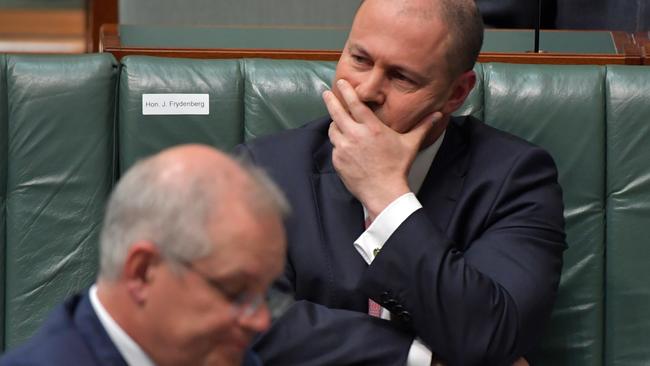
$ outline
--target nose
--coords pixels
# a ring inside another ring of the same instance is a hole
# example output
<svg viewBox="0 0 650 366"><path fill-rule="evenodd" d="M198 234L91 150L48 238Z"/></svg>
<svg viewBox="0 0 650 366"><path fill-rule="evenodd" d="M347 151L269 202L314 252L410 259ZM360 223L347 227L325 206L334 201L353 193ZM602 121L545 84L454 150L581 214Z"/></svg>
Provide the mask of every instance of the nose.
<svg viewBox="0 0 650 366"><path fill-rule="evenodd" d="M355 88L357 94L361 101L372 107L374 105L382 105L384 102L386 97L384 89L384 84L385 80L382 70L375 68L368 73L366 73L365 77L359 82Z"/></svg>
<svg viewBox="0 0 650 366"><path fill-rule="evenodd" d="M249 316L243 317L239 319L240 325L245 328L257 333L262 332L268 329L270 325L270 314L266 302L264 302L257 311Z"/></svg>

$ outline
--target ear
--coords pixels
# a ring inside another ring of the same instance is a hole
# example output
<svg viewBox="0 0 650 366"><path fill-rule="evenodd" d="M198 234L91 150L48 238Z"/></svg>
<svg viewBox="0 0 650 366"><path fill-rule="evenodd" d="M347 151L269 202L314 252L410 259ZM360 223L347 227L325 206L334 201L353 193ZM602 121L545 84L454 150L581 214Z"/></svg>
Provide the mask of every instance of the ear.
<svg viewBox="0 0 650 366"><path fill-rule="evenodd" d="M449 98L441 110L442 113L446 115L452 113L462 106L462 105L473 88L476 82L476 75L473 70L469 70L460 75L454 82L452 88L452 92Z"/></svg>
<svg viewBox="0 0 650 366"><path fill-rule="evenodd" d="M155 279L156 268L161 262L160 255L156 246L151 241L138 241L131 245L125 260L122 273L122 280L126 283L129 296L138 304L143 304L147 298L149 288Z"/></svg>

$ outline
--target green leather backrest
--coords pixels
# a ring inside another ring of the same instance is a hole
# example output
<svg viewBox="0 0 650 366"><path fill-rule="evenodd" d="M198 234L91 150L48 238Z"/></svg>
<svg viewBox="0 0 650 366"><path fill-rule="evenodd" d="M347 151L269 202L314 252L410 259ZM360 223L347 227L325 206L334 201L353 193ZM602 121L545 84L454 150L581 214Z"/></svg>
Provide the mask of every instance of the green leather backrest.
<svg viewBox="0 0 650 366"><path fill-rule="evenodd" d="M115 95L118 68L112 56L105 54L80 56L7 56L8 134L7 157L8 161L6 219L6 281L5 336L7 348L20 343L32 334L52 307L69 295L90 285L94 278L97 266L97 241L105 202L113 183L113 138Z"/></svg>
<svg viewBox="0 0 650 366"><path fill-rule="evenodd" d="M5 278L6 260L5 253L6 249L5 242L6 223L5 218L6 190L7 164L7 108L6 103L7 99L6 88L6 55L0 55L0 353L4 350L5 309Z"/></svg>
<svg viewBox="0 0 650 366"><path fill-rule="evenodd" d="M564 255L564 266L558 299L541 348L532 360L532 364L559 365L602 365L604 286L604 213L605 151L604 68L593 66L553 66L529 65L484 64L485 122L541 145L550 152L558 166L560 183L563 188L568 249Z"/></svg>
<svg viewBox="0 0 650 366"><path fill-rule="evenodd" d="M208 144L227 151L243 140L243 97L244 89L240 64L237 60L185 60L135 56L124 58L120 79L118 131L119 139L120 172L124 171L140 158L150 155L172 145L194 142ZM161 94L176 93L201 94L206 93L210 96L210 115L142 115L142 94Z"/></svg>
<svg viewBox="0 0 650 366"><path fill-rule="evenodd" d="M607 109L607 217L606 340L605 365L647 365L650 361L650 160L650 71L650 67L631 67L609 66L606 82Z"/></svg>
<svg viewBox="0 0 650 366"><path fill-rule="evenodd" d="M298 127L310 121L328 114L321 97L322 92L329 89L334 75L335 62L327 62L260 60L245 60L245 136L246 140L280 131L286 129Z"/></svg>

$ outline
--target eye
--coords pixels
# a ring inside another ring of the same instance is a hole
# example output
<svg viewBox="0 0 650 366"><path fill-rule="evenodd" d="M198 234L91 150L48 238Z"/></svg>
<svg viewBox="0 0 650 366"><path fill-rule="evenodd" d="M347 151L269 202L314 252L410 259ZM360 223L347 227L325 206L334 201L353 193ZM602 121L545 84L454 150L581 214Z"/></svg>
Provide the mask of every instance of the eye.
<svg viewBox="0 0 650 366"><path fill-rule="evenodd" d="M223 294L229 301L233 302L237 301L242 298L246 296L246 292L239 290L235 290L223 289Z"/></svg>
<svg viewBox="0 0 650 366"><path fill-rule="evenodd" d="M367 64L368 62L367 58L364 57L359 55L352 54L351 57L355 63L360 64Z"/></svg>
<svg viewBox="0 0 650 366"><path fill-rule="evenodd" d="M229 281L225 283L212 279L206 279L211 286L215 291L220 293L230 301L234 301L242 297L245 292L246 292L244 286L239 284L234 281Z"/></svg>
<svg viewBox="0 0 650 366"><path fill-rule="evenodd" d="M396 72L391 75L393 79L403 82L411 84L415 84L413 80L410 79L410 78L399 72Z"/></svg>

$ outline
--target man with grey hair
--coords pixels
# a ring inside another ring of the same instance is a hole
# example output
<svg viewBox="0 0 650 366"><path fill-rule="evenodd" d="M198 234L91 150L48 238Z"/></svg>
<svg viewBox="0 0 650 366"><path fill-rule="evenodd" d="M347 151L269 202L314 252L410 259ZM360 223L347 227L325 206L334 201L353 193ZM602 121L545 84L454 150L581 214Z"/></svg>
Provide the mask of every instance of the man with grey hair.
<svg viewBox="0 0 650 366"><path fill-rule="evenodd" d="M55 310L38 334L24 346L10 353L0 362L3 366L18 365L230 365L258 365L260 359L246 348L253 336L268 327L270 320L265 297L268 287L282 271L285 253L285 235L281 217L288 211L287 203L277 188L255 168L244 168L223 154L207 146L187 145L169 149L136 164L119 181L109 200L101 236L101 269L96 283L85 295L77 295Z"/></svg>
<svg viewBox="0 0 650 366"><path fill-rule="evenodd" d="M514 136L496 130L472 117L452 117L452 113L461 107L477 80L473 67L482 44L483 26L474 0L365 0L358 10L337 66L331 90L322 95L330 115L300 128L248 143L239 150L255 163L265 168L284 190L296 214L287 219L288 257L285 273L277 287L294 294L296 301L254 346L266 363L276 365L427 365L438 361L451 365L510 365L531 352L537 344L553 306L559 282L565 241L562 198L554 162L546 151Z"/></svg>

